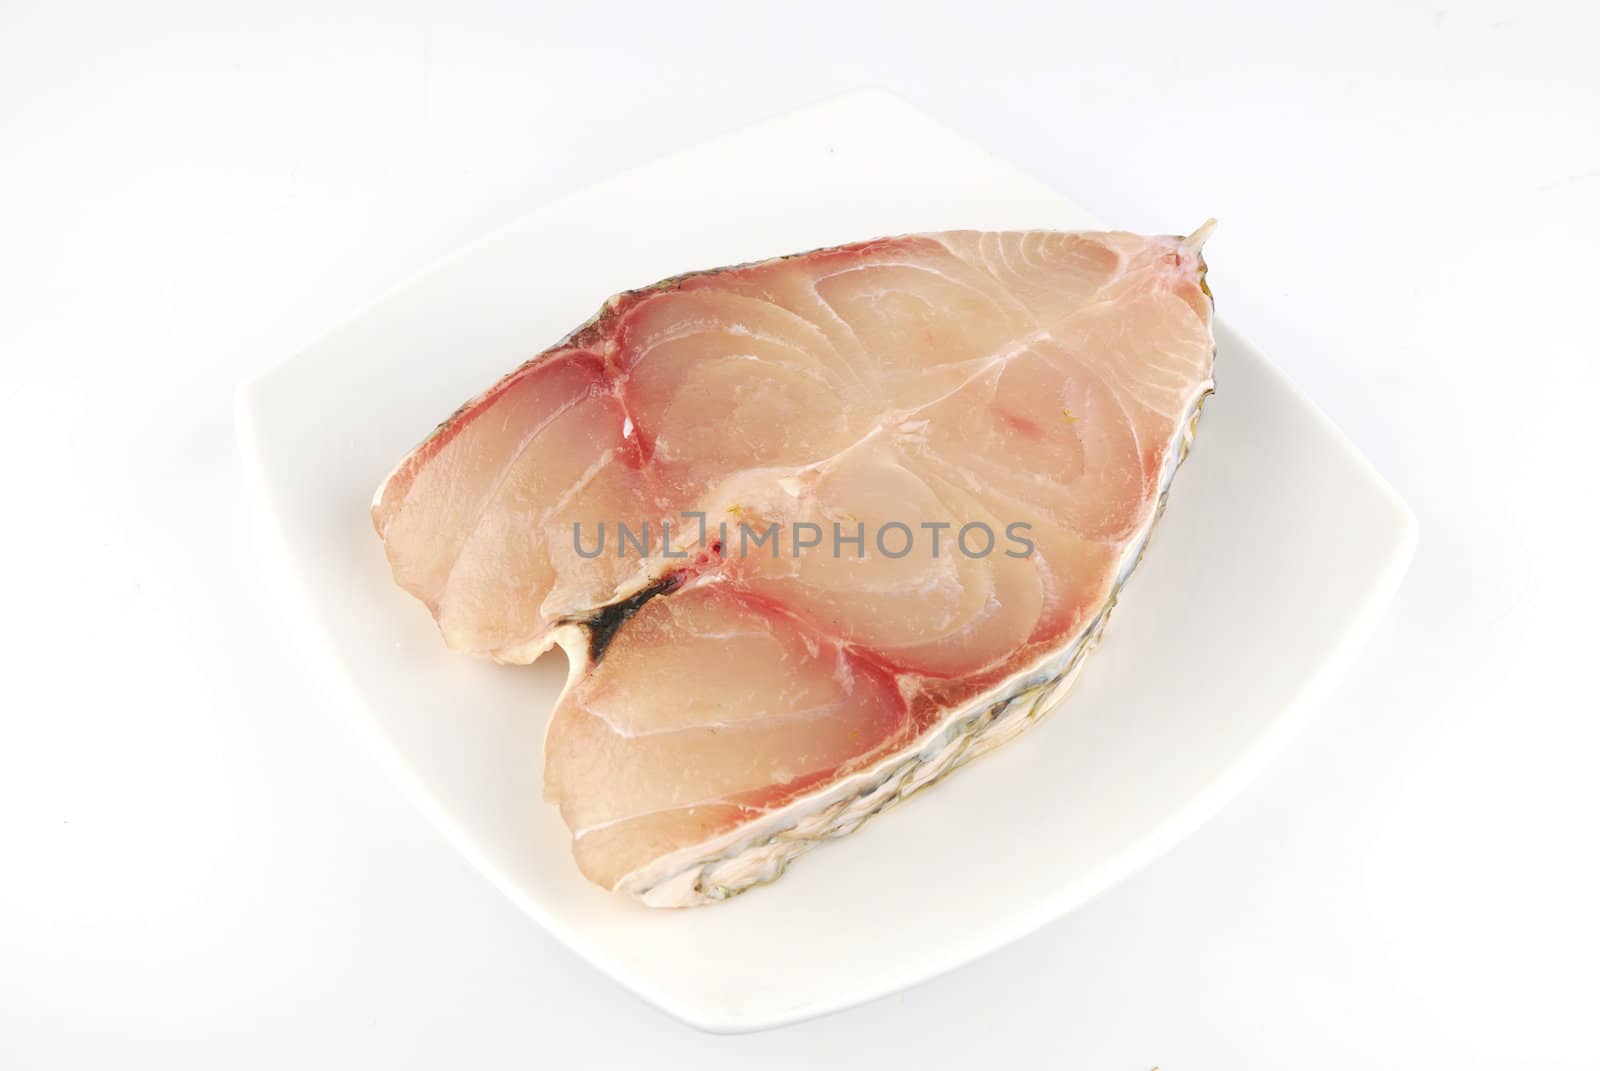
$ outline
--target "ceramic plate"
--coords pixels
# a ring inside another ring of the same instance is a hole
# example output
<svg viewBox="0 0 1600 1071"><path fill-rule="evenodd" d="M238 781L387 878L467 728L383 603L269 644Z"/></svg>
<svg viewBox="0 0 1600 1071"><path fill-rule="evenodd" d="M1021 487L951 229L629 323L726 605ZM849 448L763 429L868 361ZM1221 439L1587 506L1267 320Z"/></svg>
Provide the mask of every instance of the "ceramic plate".
<svg viewBox="0 0 1600 1071"><path fill-rule="evenodd" d="M566 671L560 651L527 668L489 666L447 651L423 607L395 586L367 515L372 493L394 462L458 405L590 316L606 295L674 274L881 235L953 228L1094 228L1101 224L1066 198L880 91L831 100L663 159L554 203L443 262L238 392L238 429L249 478L312 624L307 629L347 678L375 745L422 810L497 887L596 968L675 1017L711 1031L749 1031L847 1007L919 982L991 951L1072 910L1172 845L1239 789L1283 743L1372 629L1407 565L1416 537L1411 513L1333 425L1236 331L1218 325L1217 387L1154 541L1072 695L1036 729L854 835L802 858L780 882L718 907L655 912L586 884L571 861L564 824L541 799L542 733ZM1213 265L1213 283L1226 295L1226 265ZM1174 232L1202 221L1170 220Z"/></svg>

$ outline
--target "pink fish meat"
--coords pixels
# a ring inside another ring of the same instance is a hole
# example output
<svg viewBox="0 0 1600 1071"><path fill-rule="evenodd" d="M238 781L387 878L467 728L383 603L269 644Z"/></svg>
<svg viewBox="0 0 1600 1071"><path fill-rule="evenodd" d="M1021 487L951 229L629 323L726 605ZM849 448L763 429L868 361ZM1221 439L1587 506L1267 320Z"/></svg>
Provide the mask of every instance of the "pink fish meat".
<svg viewBox="0 0 1600 1071"><path fill-rule="evenodd" d="M548 728L544 789L570 828L577 865L590 880L662 907L715 902L778 877L788 862L1020 732L1064 694L1145 546L1213 381L1212 309L1200 249L1211 224L1186 238L1110 233L960 231L889 238L685 276L611 298L593 320L465 405L406 457L379 490L371 513L398 583L428 606L449 646L506 663L528 663L558 643L574 667Z"/></svg>

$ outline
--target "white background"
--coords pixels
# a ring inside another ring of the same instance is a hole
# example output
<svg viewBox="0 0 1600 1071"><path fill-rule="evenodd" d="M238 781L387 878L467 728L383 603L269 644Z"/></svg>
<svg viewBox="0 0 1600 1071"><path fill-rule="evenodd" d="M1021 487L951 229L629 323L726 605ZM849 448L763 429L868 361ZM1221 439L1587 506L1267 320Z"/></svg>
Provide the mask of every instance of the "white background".
<svg viewBox="0 0 1600 1071"><path fill-rule="evenodd" d="M355 1068L1034 1066L1119 1069L1600 1067L1600 805L1593 448L1600 268L1600 21L1591 5L1348 4L1314 19L1286 5L726 4L421 4L84 7L0 1L0 564L0 1068ZM258 569L230 426L232 387L451 249L563 192L727 128L866 83L887 86L1124 227L1166 233L1221 219L1207 253L1221 313L1262 345L1354 438L1415 508L1423 531L1418 557L1392 611L1344 684L1265 777L1171 855L1075 915L966 969L873 1005L766 1035L713 1039L669 1021L591 971L503 902L408 807L319 691Z"/></svg>

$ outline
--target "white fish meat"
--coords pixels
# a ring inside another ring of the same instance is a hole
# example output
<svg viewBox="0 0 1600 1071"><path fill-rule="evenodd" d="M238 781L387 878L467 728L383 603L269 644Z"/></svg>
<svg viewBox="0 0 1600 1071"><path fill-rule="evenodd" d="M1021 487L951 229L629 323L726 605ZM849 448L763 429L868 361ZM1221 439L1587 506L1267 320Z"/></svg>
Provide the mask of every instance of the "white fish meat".
<svg viewBox="0 0 1600 1071"><path fill-rule="evenodd" d="M527 663L559 643L573 668L548 730L544 785L572 832L576 863L590 880L662 907L715 902L778 877L789 862L1019 732L1064 694L1146 543L1213 379L1212 307L1200 250L1211 224L1187 238L1064 232L950 232L883 239L681 277L611 298L597 317L463 407L400 463L378 492L372 514L398 583L426 604L450 647L509 663Z"/></svg>

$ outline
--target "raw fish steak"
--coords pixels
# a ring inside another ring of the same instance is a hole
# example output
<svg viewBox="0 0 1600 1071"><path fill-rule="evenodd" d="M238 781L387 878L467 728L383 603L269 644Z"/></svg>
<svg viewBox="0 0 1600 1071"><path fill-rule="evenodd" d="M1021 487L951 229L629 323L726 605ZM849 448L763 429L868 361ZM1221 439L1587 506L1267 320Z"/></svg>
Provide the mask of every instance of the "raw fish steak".
<svg viewBox="0 0 1600 1071"><path fill-rule="evenodd" d="M449 646L506 663L527 663L559 643L572 669L547 731L544 790L571 829L576 863L591 881L661 907L715 902L778 877L793 857L863 821L1025 729L1065 693L1145 546L1213 381L1212 307L1200 250L1211 224L1186 238L1100 233L962 231L888 238L680 277L611 298L595 318L461 408L403 461L379 490L371 513L399 585L427 604Z"/></svg>

